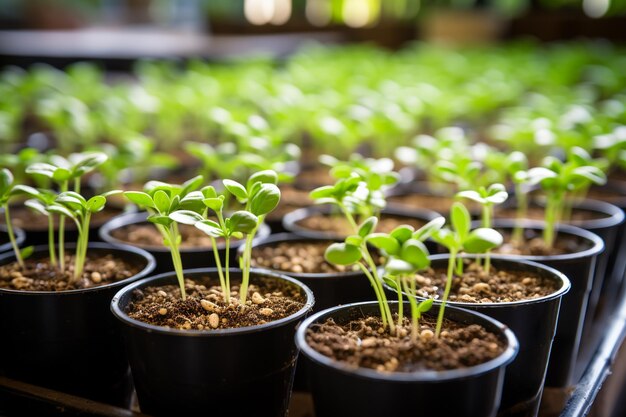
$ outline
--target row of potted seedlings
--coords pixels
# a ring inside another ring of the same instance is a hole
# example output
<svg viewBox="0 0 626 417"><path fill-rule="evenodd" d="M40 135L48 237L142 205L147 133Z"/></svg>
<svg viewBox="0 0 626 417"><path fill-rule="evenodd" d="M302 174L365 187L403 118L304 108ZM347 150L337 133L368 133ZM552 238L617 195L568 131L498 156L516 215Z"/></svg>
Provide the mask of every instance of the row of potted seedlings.
<svg viewBox="0 0 626 417"><path fill-rule="evenodd" d="M9 170L2 170L2 203L7 209L10 198L21 193L28 198L24 204L49 219L48 246L18 249L17 238L11 239L14 253L3 255L0 268L1 324L10 340L1 347L9 361L0 367L4 375L123 405L128 391L128 359L141 410L154 415L207 412L269 416L286 415L298 350L305 354L308 380L318 417L355 413L374 416L395 412L414 412L417 399L420 411L457 415L537 415L546 375L549 387L570 386L597 259L604 242L594 234L572 226L558 226L564 193L574 184L581 189L604 180L602 173L580 162L549 160L544 166L515 172L516 177L547 190L546 223L493 220L496 205L505 205L509 193L499 184L459 192L455 198L472 202L471 211L458 201L451 205L447 221L434 211L387 208L386 195L399 179L390 160L354 158L349 161L330 161L335 184L314 189L309 196L324 207L298 210L284 217L284 227L295 234L266 236L264 220L279 204L278 173L268 169L252 174L244 184L228 179L208 187L200 175L178 185L155 181L146 182L143 191L125 191L124 196L145 212L115 219L100 230L101 237L112 244L89 244L90 220L117 191L85 198L80 193L80 178L103 162L101 154L87 153L53 164L33 164L27 172L51 178L59 192L13 184ZM151 232L144 249L121 244L137 223ZM66 250L65 222L76 224L77 244ZM36 359L41 361L28 376L23 364ZM84 361L85 365L68 372L68 361ZM158 264L164 273L147 278ZM481 219L472 225L474 208ZM196 238L200 248L185 245ZM7 225L11 231L10 211L6 209ZM315 314L298 325L314 307ZM454 389L456 401L448 400Z"/></svg>

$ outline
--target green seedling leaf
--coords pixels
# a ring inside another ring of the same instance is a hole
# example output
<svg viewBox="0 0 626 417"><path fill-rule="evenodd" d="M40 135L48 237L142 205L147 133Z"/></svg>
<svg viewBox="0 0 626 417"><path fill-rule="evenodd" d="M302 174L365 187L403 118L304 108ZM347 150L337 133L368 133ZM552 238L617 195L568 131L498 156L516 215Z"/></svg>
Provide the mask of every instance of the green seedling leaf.
<svg viewBox="0 0 626 417"><path fill-rule="evenodd" d="M214 238L223 237L223 232L217 223L213 222L209 220L203 220L205 221L195 223L194 226L206 234Z"/></svg>
<svg viewBox="0 0 626 417"><path fill-rule="evenodd" d="M155 209L156 207L152 199L147 193L135 191L127 191L123 193L126 198L138 206L142 207Z"/></svg>
<svg viewBox="0 0 626 417"><path fill-rule="evenodd" d="M257 181L263 184L267 183L268 184L272 184L276 185L278 182L278 175L275 171L271 170L265 170L257 172L251 175L247 182L247 188L250 189Z"/></svg>
<svg viewBox="0 0 626 417"><path fill-rule="evenodd" d="M385 284L386 284L394 290L396 291L400 291L400 289L397 284L397 282L393 279L387 276L385 276L382 278ZM387 270L387 266L385 269L385 270L393 275L394 274L390 271L392 270Z"/></svg>
<svg viewBox="0 0 626 417"><path fill-rule="evenodd" d="M232 194L240 201L244 201L248 199L248 194L245 187L239 183L235 181L228 179L224 179L223 183L226 189Z"/></svg>
<svg viewBox="0 0 626 417"><path fill-rule="evenodd" d="M212 186L207 186L203 188L202 189L201 191L205 199L217 198L219 196L218 195L214 187Z"/></svg>
<svg viewBox="0 0 626 417"><path fill-rule="evenodd" d="M190 192L195 190L201 186L204 180L204 178L201 174L197 176L185 181L182 185L181 195L185 195Z"/></svg>
<svg viewBox="0 0 626 417"><path fill-rule="evenodd" d="M414 231L414 227L407 225L400 225L390 232L390 236L397 240L401 244L410 239Z"/></svg>
<svg viewBox="0 0 626 417"><path fill-rule="evenodd" d="M230 230L234 232L239 232L247 234L251 233L255 230L258 225L258 218L253 214L249 212L245 211L237 211L231 215L230 220Z"/></svg>
<svg viewBox="0 0 626 417"><path fill-rule="evenodd" d="M469 253L484 253L502 244L503 238L501 234L495 230L490 228L479 228L472 231L464 242L463 245L464 249Z"/></svg>
<svg viewBox="0 0 626 417"><path fill-rule="evenodd" d="M462 203L456 202L452 205L450 214L452 226L459 236L460 240L463 241L465 240L470 230L471 223L471 219L470 214L466 207Z"/></svg>
<svg viewBox="0 0 626 417"><path fill-rule="evenodd" d="M86 203L86 208L89 212L93 213L101 211L104 207L106 203L106 198L100 195L90 198Z"/></svg>
<svg viewBox="0 0 626 417"><path fill-rule="evenodd" d="M325 254L325 258L329 263L337 265L351 265L356 263L360 261L362 257L361 251L358 247L344 243L333 243L326 249Z"/></svg>
<svg viewBox="0 0 626 417"><path fill-rule="evenodd" d="M203 211L205 207L203 200L203 196L201 192L197 191L193 191L188 194L182 198L176 208L177 209L194 211L199 213Z"/></svg>
<svg viewBox="0 0 626 417"><path fill-rule="evenodd" d="M154 214L156 215L150 215L147 219L149 222L167 227L168 227L172 224L173 220L168 217L169 216L163 215L158 215Z"/></svg>
<svg viewBox="0 0 626 417"><path fill-rule="evenodd" d="M114 195L122 194L123 192L123 190L113 190L106 192L102 194L101 195L106 198L107 198Z"/></svg>
<svg viewBox="0 0 626 417"><path fill-rule="evenodd" d="M72 177L76 177L81 176L91 171L105 162L109 158L105 153L97 152L93 153L75 154L80 156L74 161L72 157L71 159L74 165L72 171Z"/></svg>
<svg viewBox="0 0 626 417"><path fill-rule="evenodd" d="M400 258L404 261L408 262L413 265L417 269L421 269L427 267L430 263L428 257L429 254L427 249L421 241L413 239L408 239L402 246L400 254Z"/></svg>
<svg viewBox="0 0 626 417"><path fill-rule="evenodd" d="M58 214L69 217L69 218L76 219L76 216L74 212L64 206L63 206L59 204L52 204L47 207L47 211L49 212Z"/></svg>
<svg viewBox="0 0 626 417"><path fill-rule="evenodd" d="M34 252L34 246L29 246L20 250L20 254L22 258L22 259L26 259L30 257Z"/></svg>
<svg viewBox="0 0 626 417"><path fill-rule="evenodd" d="M433 300L434 299L430 298L419 303L418 307L418 311L421 313L424 313L429 311L433 305Z"/></svg>
<svg viewBox="0 0 626 417"><path fill-rule="evenodd" d="M29 199L24 202L24 205L43 215L49 215L49 214L46 208L39 200L33 199Z"/></svg>
<svg viewBox="0 0 626 417"><path fill-rule="evenodd" d="M250 211L257 216L265 215L275 209L279 203L281 194L279 188L274 184L262 184L258 192L253 195L250 202Z"/></svg>
<svg viewBox="0 0 626 417"><path fill-rule="evenodd" d="M416 270L415 266L408 262L401 259L396 258L392 258L386 263L385 267L385 271L390 275L394 276L410 274Z"/></svg>
<svg viewBox="0 0 626 417"><path fill-rule="evenodd" d="M364 237L365 237L370 234L374 231L376 227L378 222L378 218L374 216L372 216L365 220L359 227L358 232L359 236Z"/></svg>
<svg viewBox="0 0 626 417"><path fill-rule="evenodd" d="M11 187L14 181L14 178L12 174L8 169L4 168L0 171L0 196L4 196Z"/></svg>
<svg viewBox="0 0 626 417"><path fill-rule="evenodd" d="M465 198L482 204L486 201L485 200L477 191L471 190L464 190L466 191L461 191L456 194L457 199L458 198Z"/></svg>
<svg viewBox="0 0 626 417"><path fill-rule="evenodd" d="M203 204L215 212L219 212L222 211L223 207L223 203L224 199L223 196L219 196L223 198L206 198L203 200Z"/></svg>
<svg viewBox="0 0 626 417"><path fill-rule="evenodd" d="M598 185L604 185L607 180L606 176L602 170L596 167L592 166L582 166L574 169L572 173L576 175L580 176L586 179L592 183Z"/></svg>
<svg viewBox="0 0 626 417"><path fill-rule="evenodd" d="M155 207L160 213L165 214L167 213L170 206L170 199L168 195L165 191L161 190L157 190L153 195L153 199Z"/></svg>
<svg viewBox="0 0 626 417"><path fill-rule="evenodd" d="M42 195L42 193L38 190L30 186L18 184L14 186L11 190L10 195L12 196L16 195L25 194L34 197L38 197ZM3 194L1 193L0 193L1 196Z"/></svg>
<svg viewBox="0 0 626 417"><path fill-rule="evenodd" d="M382 233L374 233L366 236L366 241L373 246L383 251L389 255L395 255L400 251L401 247L399 241L395 238L393 236Z"/></svg>
<svg viewBox="0 0 626 417"><path fill-rule="evenodd" d="M444 226L445 222L445 217L437 217L426 224L420 228L412 234L412 239L420 240L422 242L429 238L434 233L439 230Z"/></svg>
<svg viewBox="0 0 626 417"><path fill-rule="evenodd" d="M201 215L193 211L187 210L179 210L173 212L169 214L169 218L179 223L190 225L194 225L198 222L205 220Z"/></svg>
<svg viewBox="0 0 626 417"><path fill-rule="evenodd" d="M333 198L335 193L335 187L331 186L323 186L315 189L309 193L309 197L313 200L316 200L328 198Z"/></svg>
<svg viewBox="0 0 626 417"><path fill-rule="evenodd" d="M532 185L536 185L546 180L551 179L555 179L558 177L557 173L549 169L542 167L534 167L527 171L527 175L528 183Z"/></svg>
<svg viewBox="0 0 626 417"><path fill-rule="evenodd" d="M357 235L351 235L347 237L346 236L345 243L347 244L355 246L360 247L364 240L363 236Z"/></svg>

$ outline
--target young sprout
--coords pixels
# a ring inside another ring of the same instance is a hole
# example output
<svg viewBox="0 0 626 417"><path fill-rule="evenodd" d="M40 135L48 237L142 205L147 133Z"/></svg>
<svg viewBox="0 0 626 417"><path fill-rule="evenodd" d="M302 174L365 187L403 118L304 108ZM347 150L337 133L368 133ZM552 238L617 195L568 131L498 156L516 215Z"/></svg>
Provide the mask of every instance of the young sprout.
<svg viewBox="0 0 626 417"><path fill-rule="evenodd" d="M433 300L426 300L418 304L416 300L416 292L414 274L430 265L429 253L423 242L444 225L445 221L444 217L438 217L414 232L411 226L401 225L389 234L377 233L368 236L368 242L377 248L388 257L387 261L384 267L385 274L383 278L386 283L398 292L398 327L403 321L402 295L403 291L409 295L408 299L411 306L412 326L412 341L417 339L419 328L419 319L422 313L428 311L432 305Z"/></svg>
<svg viewBox="0 0 626 417"><path fill-rule="evenodd" d="M54 237L54 213L48 210L48 206L52 205L55 201L57 195L53 192L49 190L32 190L36 192L33 192L28 193L32 198L24 202L25 206L47 217L48 219L48 245L50 261L51 265L55 268L57 267L57 258Z"/></svg>
<svg viewBox="0 0 626 417"><path fill-rule="evenodd" d="M218 195L214 188L210 186L202 189L202 202L204 207L202 211L180 210L170 213L169 218L177 222L194 226L211 237L221 286L225 302L230 304L230 274L229 257L230 239L246 237L243 255L241 261L242 279L239 302L241 308L245 308L248 290L251 265L252 242L266 215L275 209L280 200L280 191L276 184L278 180L278 174L270 170L258 172L250 176L245 186L233 180L227 179L223 180L224 187L230 193L244 206L243 210L234 211L228 218L223 215L225 195ZM215 239L219 237L224 238L226 250L225 265L225 272L222 267ZM206 208L216 213L217 221L206 218Z"/></svg>
<svg viewBox="0 0 626 417"><path fill-rule="evenodd" d="M493 211L494 205L501 204L505 202L508 197L508 195L503 184L493 184L486 188L481 186L476 190L468 190L457 193L456 197L465 198L474 201L482 206L482 228L490 228L492 223ZM489 273L490 267L490 260L489 251L485 251L485 269L486 273Z"/></svg>
<svg viewBox="0 0 626 417"><path fill-rule="evenodd" d="M58 184L61 193L69 191L69 183L73 181L73 191L80 194L81 177L95 169L107 160L107 155L99 152L72 153L67 159L58 155L54 155L50 157L49 162L43 163L44 162L35 163L27 167L26 172L30 174L43 176L51 179ZM61 215L59 219L58 237L59 251L59 259L61 271L65 269L64 251L65 237L65 216Z"/></svg>
<svg viewBox="0 0 626 417"><path fill-rule="evenodd" d="M71 219L75 222L78 232L74 268L72 281L76 282L81 278L84 268L89 240L89 227L92 214L103 210L106 203L106 198L111 195L121 193L119 189L99 195L93 196L87 200L80 194L72 191L64 192L58 195L52 204L45 207L47 213L54 213L62 215Z"/></svg>
<svg viewBox="0 0 626 417"><path fill-rule="evenodd" d="M162 236L164 245L170 249L174 267L180 288L182 300L186 300L186 295L180 250L181 238L177 224L169 215L179 210L184 210L202 214L205 208L203 203L204 195L199 191L195 191L203 182L203 176L197 176L179 185L155 181L151 181L145 184L143 192L135 191L124 192L125 196L132 202L140 207L144 208L149 212L148 220L155 225Z"/></svg>
<svg viewBox="0 0 626 417"><path fill-rule="evenodd" d="M471 219L470 214L466 207L460 202L454 202L451 208L451 217L452 229L446 228L435 231L432 235L433 240L447 248L449 252L449 260L448 264L446 284L438 316L435 337L440 335L444 312L451 288L453 276L455 272L461 276L463 272L463 263L461 258L457 258L458 254L462 252L477 254L482 254L502 244L503 238L501 234L495 230L490 228L478 228L471 231Z"/></svg>
<svg viewBox="0 0 626 417"><path fill-rule="evenodd" d="M595 165L582 165L582 161L578 158L571 158L565 163L554 157L545 157L542 166L531 168L527 173L528 183L534 185L538 184L546 195L545 220L545 226L543 234L544 243L550 249L554 243L556 226L563 218L565 208L564 204L568 193L587 188L591 184L601 185L606 183L606 177L603 171Z"/></svg>
<svg viewBox="0 0 626 417"><path fill-rule="evenodd" d="M0 208L4 209L5 219L10 242L15 254L17 261L21 268L24 268L24 264L23 259L29 256L32 251L32 247L26 248L22 251L18 248L17 243L12 225L10 214L10 208L9 203L12 197L22 194L30 194L37 193L37 190L29 186L14 184L14 178L12 172L5 168L0 170Z"/></svg>
<svg viewBox="0 0 626 417"><path fill-rule="evenodd" d="M528 207L528 199L524 188L528 181L528 177L527 173L528 167L528 160L525 154L519 151L515 151L507 155L507 172L514 186L515 196L517 205L516 222L511 238L511 241L517 244L523 244L523 234L522 219L526 218Z"/></svg>

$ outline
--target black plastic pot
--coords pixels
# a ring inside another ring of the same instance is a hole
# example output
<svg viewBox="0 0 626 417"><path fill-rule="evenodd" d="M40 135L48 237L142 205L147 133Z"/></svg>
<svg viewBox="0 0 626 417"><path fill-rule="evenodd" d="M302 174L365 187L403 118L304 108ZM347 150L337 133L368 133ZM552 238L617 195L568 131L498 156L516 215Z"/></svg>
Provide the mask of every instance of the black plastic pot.
<svg viewBox="0 0 626 417"><path fill-rule="evenodd" d="M0 225L0 254L13 250L9 237L6 226L4 225ZM16 242L19 248L24 243L25 237L25 233L19 228L13 226L13 230L15 237Z"/></svg>
<svg viewBox="0 0 626 417"><path fill-rule="evenodd" d="M311 325L325 322L329 317L339 324L362 317L380 314L378 305L375 301L337 307L322 311L309 318L297 329L296 342L306 360L309 372L316 417L358 416L363 417L402 416L430 416L483 417L495 416L500 402L505 366L513 360L518 350L518 343L512 331L502 324L482 314L452 307L446 309L446 318L466 324L480 324L489 331L500 335L507 343L507 348L501 355L490 361L474 367L444 371L428 371L408 373L384 373L369 369L351 367L333 360L312 349L306 342L306 332ZM393 313L397 310L397 303L391 303ZM432 310L426 314L434 317L438 312ZM405 303L405 310L410 309L409 304Z"/></svg>
<svg viewBox="0 0 626 417"><path fill-rule="evenodd" d="M261 269L252 269L251 281L268 277L287 281L300 288L307 300L306 305L294 315L258 326L218 330L180 330L151 325L129 318L125 311L133 296L133 292L149 286L172 284L177 282L174 273L162 274L136 282L120 290L111 301L111 309L121 324L141 412L153 415L179 415L286 416L293 379L293 374L298 352L293 341L296 328L312 308L314 300L311 290L292 278ZM216 276L216 268L187 270L184 276L207 282L210 275ZM231 270L231 280L235 281L241 278L240 270Z"/></svg>
<svg viewBox="0 0 626 417"><path fill-rule="evenodd" d="M312 290L316 300L315 305L314 312L320 311L324 309L340 305L363 301L375 300L375 293L364 273L360 271L329 273L296 273L288 271L273 270L277 273L284 274L294 278L303 283ZM332 240L322 239L306 238L293 234L287 233L283 233L263 238L254 240L253 248L259 248L265 246L275 246L284 242L297 242L316 241L332 243ZM242 249L240 246L240 253Z"/></svg>
<svg viewBox="0 0 626 417"><path fill-rule="evenodd" d="M333 207L327 205L325 206L316 206L299 209L287 214L283 219L283 225L286 230L297 235L309 238L333 239L342 239L346 237L336 233L314 230L303 227L297 223L308 217L318 214L329 215L333 213L340 215ZM415 208L415 209L408 210L396 207L389 206L382 211L382 217L386 216L410 219L417 219L425 223L442 215L432 210Z"/></svg>
<svg viewBox="0 0 626 417"><path fill-rule="evenodd" d="M164 246L146 246L134 245L128 242L113 237L112 232L116 229L131 225L147 225L151 227L156 227L147 221L148 212L139 212L126 214L116 217L103 225L100 229L100 236L103 241L116 245L121 244L136 246L149 252L156 260L156 266L155 273L163 273L173 271L174 269L170 249ZM190 269L215 266L215 258L211 247L182 247L180 250L183 268ZM245 242L242 240L233 240L230 245L231 261L231 265L235 264L236 260L237 248ZM268 236L270 232L269 227L263 225L259 228L257 236L261 237ZM225 256L225 246L217 244L221 259L224 260Z"/></svg>
<svg viewBox="0 0 626 417"><path fill-rule="evenodd" d="M571 281L571 289L562 299L560 316L565 318L558 323L547 372L545 386L563 388L573 384L574 367L578 353L589 297L592 287L597 256L604 250L604 243L597 235L574 226L562 225L557 228L559 236L568 236L577 240L581 245L581 250L578 252L559 255L543 256L497 255L502 259L519 259L537 262L552 267L565 275ZM524 222L525 238L540 237L543 230L543 222ZM495 220L492 226L506 234L511 232L516 224L516 220Z"/></svg>
<svg viewBox="0 0 626 417"><path fill-rule="evenodd" d="M3 336L0 346L0 371L7 377L77 395L122 406L127 406L131 392L128 364L124 353L121 334L109 309L110 300L119 289L130 283L151 273L156 265L153 257L145 251L127 246L113 246L102 243L90 243L88 254L112 254L139 263L143 269L133 277L118 282L91 288L54 292L13 290L0 288L0 332ZM31 258L48 257L48 247L37 246ZM13 254L0 255L0 264L7 264L16 261Z"/></svg>
<svg viewBox="0 0 626 417"><path fill-rule="evenodd" d="M536 274L555 283L557 290L552 294L535 299L503 303L469 303L450 301L446 304L467 309L484 314L497 320L510 328L519 340L519 352L516 358L506 369L502 400L498 415L503 416L529 417L536 416L538 412L552 343L556 330L561 300L571 287L570 282L563 274L554 269L538 263L520 260L500 259L496 256L492 256L491 264L499 270L512 271L523 271ZM431 256L431 268L440 269L447 269L449 254ZM385 285L386 290L396 298L396 291ZM472 255L462 257L476 259Z"/></svg>

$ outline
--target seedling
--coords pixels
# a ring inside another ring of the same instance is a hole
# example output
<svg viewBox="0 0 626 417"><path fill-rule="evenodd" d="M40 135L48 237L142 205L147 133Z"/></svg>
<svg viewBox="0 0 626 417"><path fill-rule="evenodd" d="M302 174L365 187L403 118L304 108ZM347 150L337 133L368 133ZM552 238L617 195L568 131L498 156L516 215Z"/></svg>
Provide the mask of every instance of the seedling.
<svg viewBox="0 0 626 417"><path fill-rule="evenodd" d="M92 214L100 211L104 209L107 197L122 192L119 190L115 190L86 199L78 193L70 191L59 194L56 198L53 203L45 207L47 212L59 214L72 219L75 223L78 231L78 235L72 281L75 282L81 278L84 268L89 240L89 227Z"/></svg>
<svg viewBox="0 0 626 417"><path fill-rule="evenodd" d="M539 184L547 199L545 210L545 226L543 234L544 243L550 249L554 243L556 226L563 218L567 194L577 190L586 189L591 184L601 185L606 183L606 177L602 170L596 166L590 165L583 165L583 159L579 157L570 158L566 163L554 157L546 157L543 162L543 166L531 168L527 173L529 184Z"/></svg>
<svg viewBox="0 0 626 417"><path fill-rule="evenodd" d="M480 204L482 208L482 228L490 228L492 224L493 208L495 205L504 203L508 197L508 195L503 184L493 184L488 187L481 186L476 190L468 190L459 192L456 196L460 198L465 198ZM488 274L490 268L490 259L489 252L488 249L485 253L485 269Z"/></svg>
<svg viewBox="0 0 626 417"><path fill-rule="evenodd" d="M325 154L321 159L324 163L331 166L331 175L337 179L334 185L318 187L310 193L310 197L318 204L334 204L340 209L355 233L358 229L357 219L367 219L373 216L378 216L380 212L386 205L384 190L397 182L399 178L398 174L392 171L394 162L386 158L378 159L365 159L354 156L347 162L339 161Z"/></svg>
<svg viewBox="0 0 626 417"><path fill-rule="evenodd" d="M243 210L234 211L229 218L223 215L225 196L217 194L214 188L210 186L202 189L202 201L204 209L200 212L189 210L180 210L173 212L169 215L169 219L185 224L193 225L211 237L219 277L225 302L230 304L230 274L229 257L230 239L245 237L244 251L241 260L242 278L239 301L241 308L245 308L248 290L251 265L252 242L266 215L275 209L280 200L280 191L276 184L278 180L278 174L270 170L258 172L250 176L245 186L238 182L228 179L223 180L223 184L226 190L236 198L238 202L244 205ZM225 265L225 274L222 267L215 239L219 237L224 238L226 250ZM218 221L206 218L207 208L216 214Z"/></svg>
<svg viewBox="0 0 626 417"><path fill-rule="evenodd" d="M398 326L401 324L403 315L402 306L402 289L406 284L406 277L410 272L428 265L428 252L423 243L432 233L443 225L444 218L435 219L416 231L411 226L405 225L398 227L388 234L374 232L378 221L377 217L370 217L360 225L355 235L348 236L344 242L330 244L325 253L325 257L328 262L339 265L357 265L367 277L375 292L384 328L389 327L390 333L395 334L397 328L392 316L377 268L369 249L368 244L378 249L388 260L385 271L398 279L391 281L398 290L399 299ZM412 312L414 327L419 317L420 310L418 306L414 305L412 300Z"/></svg>
<svg viewBox="0 0 626 417"><path fill-rule="evenodd" d="M12 172L5 168L0 171L0 208L4 209L7 230L12 248L13 248L17 261L21 268L24 268L24 264L23 259L29 256L32 251L32 246L21 251L18 247L11 221L9 203L12 197L22 194L26 194L37 193L37 190L25 185L14 184L14 178Z"/></svg>
<svg viewBox="0 0 626 417"><path fill-rule="evenodd" d="M446 303L448 299L452 283L452 279L455 272L461 276L463 272L463 264L462 259L457 257L460 252L476 254L483 254L502 244L503 238L501 234L493 229L484 227L471 230L471 219L470 214L466 207L460 202L454 202L451 208L451 219L452 229L446 228L435 231L432 235L433 240L447 248L449 252L449 258L446 284L438 315L436 330L436 338L440 334ZM489 271L489 264L487 262L485 270L488 274Z"/></svg>
<svg viewBox="0 0 626 417"><path fill-rule="evenodd" d="M80 194L81 178L85 175L95 169L107 160L106 154L99 152L87 152L85 153L75 153L70 155L67 159L58 155L52 155L47 163L35 163L27 167L26 172L30 174L39 175L50 178L59 185L60 193L67 192L71 181L73 181L73 191ZM65 258L64 254L65 240L65 219L62 213L59 219L59 231L58 235L59 253L59 259L61 271L65 269Z"/></svg>
<svg viewBox="0 0 626 417"><path fill-rule="evenodd" d="M444 225L445 220L442 216L431 221L416 231L411 227L406 225L400 226L392 231L389 235L378 233L369 236L369 243L376 247L388 256L384 269L385 273L383 279L389 286L395 289L398 294L398 327L403 321L403 304L402 293L406 292L411 306L412 328L411 336L413 341L417 339L421 314L429 310L433 302L432 298L417 304L416 297L416 291L414 273L429 266L428 251L423 242Z"/></svg>
<svg viewBox="0 0 626 417"><path fill-rule="evenodd" d="M143 192L135 191L128 191L123 193L131 202L148 211L148 221L154 223L163 238L164 245L170 249L173 264L180 288L182 300L186 300L186 295L180 250L181 238L177 224L169 215L179 210L184 210L199 213L203 212L205 208L203 203L204 195L199 191L195 191L203 182L203 176L197 176L179 185L166 183L158 181L151 181L145 184Z"/></svg>

